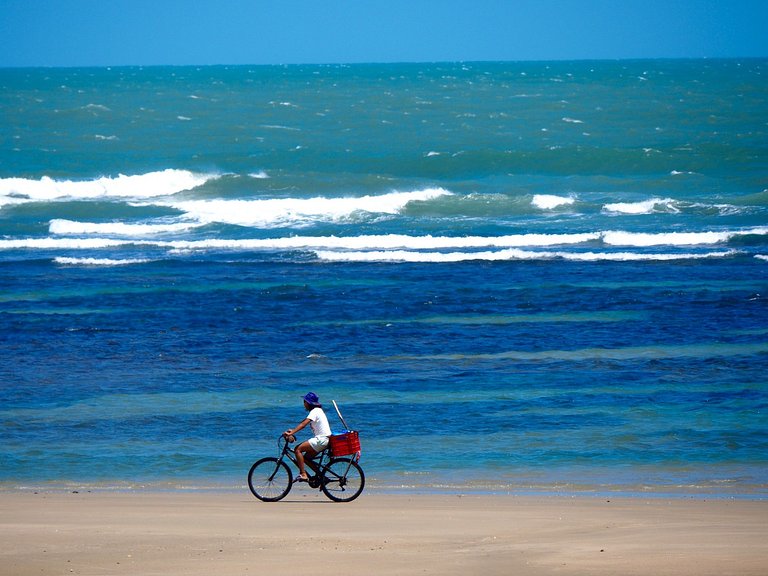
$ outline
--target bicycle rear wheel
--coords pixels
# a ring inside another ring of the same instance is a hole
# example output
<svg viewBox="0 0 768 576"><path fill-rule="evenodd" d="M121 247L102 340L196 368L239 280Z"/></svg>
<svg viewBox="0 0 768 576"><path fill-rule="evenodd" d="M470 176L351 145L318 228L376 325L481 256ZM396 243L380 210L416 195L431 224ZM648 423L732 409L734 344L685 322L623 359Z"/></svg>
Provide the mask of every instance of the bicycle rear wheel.
<svg viewBox="0 0 768 576"><path fill-rule="evenodd" d="M338 458L330 461L324 471L323 480L321 487L324 494L333 501L342 502L348 502L353 500L361 494L365 485L365 477L363 471L357 463L351 459L347 458Z"/></svg>
<svg viewBox="0 0 768 576"><path fill-rule="evenodd" d="M274 457L268 457L260 460L253 464L248 474L248 482L249 488L255 497L263 501L270 502L274 502L280 500L286 496L292 487L292 474L288 466L283 462Z"/></svg>

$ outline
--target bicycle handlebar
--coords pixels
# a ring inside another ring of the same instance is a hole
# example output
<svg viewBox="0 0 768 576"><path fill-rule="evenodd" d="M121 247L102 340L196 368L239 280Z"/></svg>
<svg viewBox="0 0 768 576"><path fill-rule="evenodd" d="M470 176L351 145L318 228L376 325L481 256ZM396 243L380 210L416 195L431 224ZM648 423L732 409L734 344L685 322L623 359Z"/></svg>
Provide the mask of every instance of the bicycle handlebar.
<svg viewBox="0 0 768 576"><path fill-rule="evenodd" d="M286 436L285 434L281 434L277 440L278 447L286 448L291 443L296 441L295 435Z"/></svg>

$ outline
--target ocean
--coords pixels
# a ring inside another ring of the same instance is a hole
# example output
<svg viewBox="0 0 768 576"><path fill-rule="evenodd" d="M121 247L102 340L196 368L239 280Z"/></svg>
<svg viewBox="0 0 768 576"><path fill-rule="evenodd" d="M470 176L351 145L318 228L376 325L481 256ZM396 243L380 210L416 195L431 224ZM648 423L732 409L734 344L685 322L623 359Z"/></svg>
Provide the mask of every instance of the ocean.
<svg viewBox="0 0 768 576"><path fill-rule="evenodd" d="M279 433L303 420L302 394L317 392L337 432L343 428L330 403L335 399L350 427L360 432L368 490L527 493L650 494L764 498L768 495L768 59L334 65L0 69L0 489L243 489L251 462L276 452Z"/></svg>

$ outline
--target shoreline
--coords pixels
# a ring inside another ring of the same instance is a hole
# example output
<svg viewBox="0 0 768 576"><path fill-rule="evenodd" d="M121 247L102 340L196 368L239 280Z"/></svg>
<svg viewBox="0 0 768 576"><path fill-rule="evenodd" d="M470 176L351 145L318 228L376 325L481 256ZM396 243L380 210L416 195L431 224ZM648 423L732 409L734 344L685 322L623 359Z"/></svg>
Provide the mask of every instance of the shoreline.
<svg viewBox="0 0 768 576"><path fill-rule="evenodd" d="M426 496L449 496L560 498L620 498L627 499L718 500L768 501L768 488L762 485L734 486L728 490L699 486L661 486L640 484L635 486L609 484L591 485L578 484L538 485L473 483L421 484L404 484L380 483L369 479L362 495L411 497ZM242 494L252 497L246 483L209 481L189 479L183 480L116 482L83 482L67 481L42 483L0 482L0 495L9 494L39 493L44 494L79 493L151 494L155 493Z"/></svg>
<svg viewBox="0 0 768 576"><path fill-rule="evenodd" d="M452 497L503 498L568 499L587 499L645 500L652 501L664 500L673 501L717 501L768 502L768 494L730 493L726 494L650 491L644 492L622 491L512 490L507 491L495 490L469 489L460 490L436 488L366 488L362 496L404 498L433 497ZM36 487L0 488L0 498L6 495L28 494L41 495L84 494L147 495L176 494L203 495L239 495L256 500L251 494L247 486L226 488L220 487L170 487L164 488L156 486L128 487L101 487L72 485L68 487ZM311 490L321 495L320 490ZM291 499L293 492L285 499Z"/></svg>
<svg viewBox="0 0 768 576"><path fill-rule="evenodd" d="M296 490L279 503L261 503L248 493L196 492L0 492L0 575L39 573L178 575L255 574L291 575L303 570L301 562L312 564L314 573L421 574L518 574L525 576L560 574L673 574L677 575L764 574L768 559L768 501L600 497L457 495L396 495L365 493L355 502L336 505L314 491Z"/></svg>

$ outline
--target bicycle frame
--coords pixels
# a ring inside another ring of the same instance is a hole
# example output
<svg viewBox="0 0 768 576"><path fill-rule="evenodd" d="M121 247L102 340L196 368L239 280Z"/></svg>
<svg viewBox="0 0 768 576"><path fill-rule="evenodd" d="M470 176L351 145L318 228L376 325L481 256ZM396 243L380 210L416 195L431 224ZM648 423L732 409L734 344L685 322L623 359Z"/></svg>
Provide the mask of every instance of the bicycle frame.
<svg viewBox="0 0 768 576"><path fill-rule="evenodd" d="M334 457L328 449L304 460L306 465L313 474L308 475L308 486L313 489L319 489L330 499L337 502L348 502L357 498L365 487L365 476L355 457ZM263 501L274 502L282 499L289 493L295 481L289 462L298 467L297 460L287 438L282 436L277 439L280 452L277 457L265 457L253 464L248 474L248 485L254 496Z"/></svg>
<svg viewBox="0 0 768 576"><path fill-rule="evenodd" d="M324 473L327 469L327 465L330 460L330 449L328 448L310 458L305 457L305 465L314 472L316 477L322 472ZM283 445L280 456L277 460L281 462L287 459L298 469L298 463L294 453L290 448L290 442L282 435L278 440L278 447L282 441ZM310 487L315 488L319 486L312 486L313 482L310 482ZM311 477L309 473L307 477Z"/></svg>

